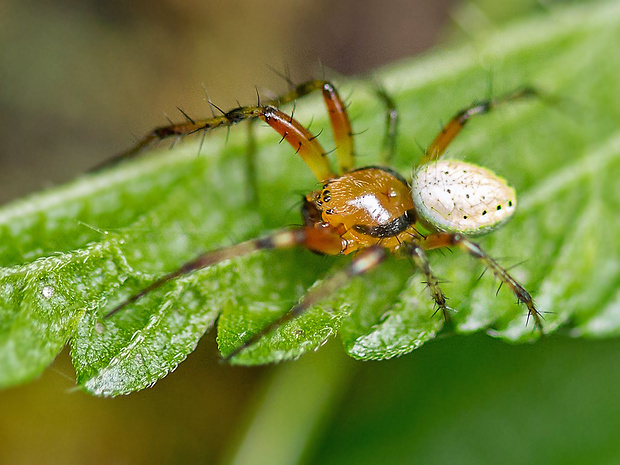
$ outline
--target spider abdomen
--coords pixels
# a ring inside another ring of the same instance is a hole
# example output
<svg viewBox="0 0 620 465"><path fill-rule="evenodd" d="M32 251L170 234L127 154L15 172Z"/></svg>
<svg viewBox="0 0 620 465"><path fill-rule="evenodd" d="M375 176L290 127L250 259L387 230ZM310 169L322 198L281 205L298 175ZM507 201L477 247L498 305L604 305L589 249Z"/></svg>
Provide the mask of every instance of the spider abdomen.
<svg viewBox="0 0 620 465"><path fill-rule="evenodd" d="M509 219L516 209L516 192L505 180L486 168L455 160L442 160L421 165L414 171L411 188L413 202L419 219L427 228L437 231L456 232L471 235L484 234Z"/></svg>

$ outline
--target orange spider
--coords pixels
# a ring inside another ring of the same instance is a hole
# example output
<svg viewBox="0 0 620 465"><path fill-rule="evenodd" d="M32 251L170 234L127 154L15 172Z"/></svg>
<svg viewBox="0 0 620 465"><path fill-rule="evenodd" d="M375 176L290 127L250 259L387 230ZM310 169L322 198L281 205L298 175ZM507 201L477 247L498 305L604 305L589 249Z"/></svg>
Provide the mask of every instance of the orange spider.
<svg viewBox="0 0 620 465"><path fill-rule="evenodd" d="M262 249L287 248L301 246L319 254L346 255L357 252L350 264L331 278L307 293L288 313L248 339L225 358L231 358L286 321L297 316L350 279L374 269L391 253L404 257L410 257L422 273L438 309L449 319L446 298L429 264L426 251L444 247L457 247L478 259L515 294L518 300L525 305L537 328L542 332L542 319L529 293L502 267L469 237L491 231L509 218L516 209L516 193L504 180L485 168L460 161L439 159L472 116L488 112L500 103L538 94L532 88L524 88L500 98L482 101L458 112L433 140L421 161L415 168L410 182L391 169L383 166L354 167L355 160L353 135L346 108L333 85L324 80L313 80L298 86L270 104L240 107L205 120L194 121L157 128L140 141L134 148L111 159L106 164L132 157L153 141L173 136L178 137L223 126L230 126L245 119L259 118L278 132L304 161L323 187L306 195L302 208L303 225L275 232L265 237L251 240L203 254L154 282L109 312L107 319L131 303L170 280L199 269ZM321 91L327 108L336 146L337 171L332 170L325 151L314 136L291 116L272 105L289 102L317 90ZM388 97L382 94L391 109L387 133L394 137L397 114ZM429 233L424 236L416 225L422 225Z"/></svg>

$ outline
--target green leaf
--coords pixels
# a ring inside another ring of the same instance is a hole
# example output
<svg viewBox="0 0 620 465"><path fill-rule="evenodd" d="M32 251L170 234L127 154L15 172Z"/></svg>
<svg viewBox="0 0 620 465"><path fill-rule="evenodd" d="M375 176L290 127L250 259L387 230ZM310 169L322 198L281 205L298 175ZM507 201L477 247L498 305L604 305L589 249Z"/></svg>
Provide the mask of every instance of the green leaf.
<svg viewBox="0 0 620 465"><path fill-rule="evenodd" d="M0 386L14 385L40 374L69 339L79 385L97 395L117 395L150 386L177 366L218 319L218 342L224 355L286 311L313 286L329 279L351 259L343 257L319 257L305 250L262 252L221 263L166 284L108 320L101 317L116 304L201 252L240 242L299 221L299 196L314 189L317 183L299 158L268 129L260 129L257 152L259 207L246 203L246 131L237 126L229 132L209 134L198 157L198 142L183 144L11 204L0 209L0 313ZM620 90L617 77L620 49L609 44L620 43L620 7L603 3L544 14L452 50L441 51L379 71L375 77L396 100L400 113L399 153L392 166L407 176L420 156L417 141L427 146L444 122L460 109L487 95L490 74L496 96L527 84L542 89L548 99L507 104L488 116L477 117L449 148L448 156L487 166L512 182L521 198L514 220L478 242L507 266L526 260L510 272L533 294L549 332L559 328L573 335L604 337L620 334L619 193L616 180L620 177ZM407 261L391 259L379 269L351 281L296 320L282 326L233 359L235 363L254 364L293 358L315 349L339 331L346 351L358 359L385 359L410 352L445 329L419 276ZM431 263L454 309L454 330L460 333L484 331L506 340L520 342L538 338L513 295L488 276L478 279L483 267L474 260L458 253L431 253ZM385 114L370 81L341 82L341 94L350 97L360 167L378 162ZM316 133L328 126L321 100L315 95L297 103L294 115ZM320 138L327 149L331 148L328 129Z"/></svg>

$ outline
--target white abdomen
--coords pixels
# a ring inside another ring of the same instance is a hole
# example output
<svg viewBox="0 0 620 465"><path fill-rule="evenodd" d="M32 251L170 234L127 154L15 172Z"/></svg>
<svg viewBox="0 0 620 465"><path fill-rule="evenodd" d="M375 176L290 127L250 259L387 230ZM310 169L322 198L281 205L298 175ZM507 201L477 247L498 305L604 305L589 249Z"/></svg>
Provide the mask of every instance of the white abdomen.
<svg viewBox="0 0 620 465"><path fill-rule="evenodd" d="M441 160L420 166L414 171L411 188L413 200L418 217L426 227L432 230L463 233L469 235L484 234L509 219L516 207L516 191L502 178L485 168L455 160Z"/></svg>

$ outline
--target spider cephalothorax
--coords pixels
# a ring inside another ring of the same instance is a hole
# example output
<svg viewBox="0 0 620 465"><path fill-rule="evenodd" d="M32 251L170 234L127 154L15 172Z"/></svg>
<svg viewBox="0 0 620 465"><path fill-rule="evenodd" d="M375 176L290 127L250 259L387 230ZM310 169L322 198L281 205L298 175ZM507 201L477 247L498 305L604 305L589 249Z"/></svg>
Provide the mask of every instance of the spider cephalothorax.
<svg viewBox="0 0 620 465"><path fill-rule="evenodd" d="M133 156L152 141L170 136L178 136L234 124L247 118L260 118L275 130L290 144L311 170L322 187L305 196L302 207L303 226L277 231L267 236L203 254L169 274L164 276L108 313L108 317L169 280L197 269L261 249L284 248L300 246L321 254L332 255L346 255L356 252L347 268L307 293L285 316L264 328L260 332L241 341L239 347L226 357L230 358L288 319L298 315L350 278L367 272L379 265L389 253L410 258L422 273L437 307L449 319L447 301L432 270L425 251L445 247L456 247L478 259L525 304L538 329L542 331L542 320L529 293L502 267L468 237L488 232L505 222L514 212L516 205L515 191L504 180L487 169L461 161L440 159L449 145L472 116L488 112L499 103L537 94L533 89L525 88L500 98L479 102L457 113L428 147L422 160L414 169L410 182L390 168L379 166L354 168L355 157L352 131L345 106L332 84L326 81L314 80L296 87L287 94L267 105L240 107L212 118L155 129L132 149L114 158L118 160ZM336 145L337 171L333 170L322 147L314 136L293 118L271 105L289 102L319 89L327 107ZM396 120L394 109L387 133L394 137Z"/></svg>
<svg viewBox="0 0 620 465"><path fill-rule="evenodd" d="M322 188L306 196L306 202L312 204L312 208L304 205L304 209L313 208L318 212L319 217L305 224L318 228L331 229L341 236L342 243L341 253L348 254L373 245L380 245L392 251L396 251L402 243L408 241L411 237L420 238L413 227L416 221L416 216L409 186L405 179L390 169L373 166L355 170L329 180Z"/></svg>

